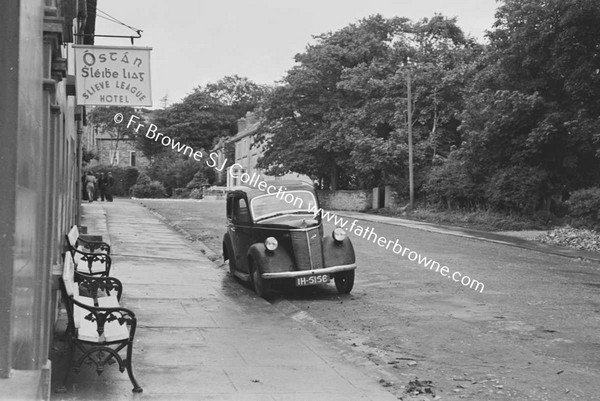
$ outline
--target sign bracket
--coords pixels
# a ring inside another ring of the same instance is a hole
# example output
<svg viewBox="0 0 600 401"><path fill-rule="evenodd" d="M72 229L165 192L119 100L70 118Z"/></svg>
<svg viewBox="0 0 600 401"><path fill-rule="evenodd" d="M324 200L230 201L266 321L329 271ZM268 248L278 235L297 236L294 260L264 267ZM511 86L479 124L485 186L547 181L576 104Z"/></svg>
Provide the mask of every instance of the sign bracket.
<svg viewBox="0 0 600 401"><path fill-rule="evenodd" d="M134 39L138 39L142 37L141 32L143 31L141 30L136 30L137 36L127 35L114 35L92 34L74 34L74 36L79 37L94 37L119 38L129 38L131 41L132 46L134 43Z"/></svg>

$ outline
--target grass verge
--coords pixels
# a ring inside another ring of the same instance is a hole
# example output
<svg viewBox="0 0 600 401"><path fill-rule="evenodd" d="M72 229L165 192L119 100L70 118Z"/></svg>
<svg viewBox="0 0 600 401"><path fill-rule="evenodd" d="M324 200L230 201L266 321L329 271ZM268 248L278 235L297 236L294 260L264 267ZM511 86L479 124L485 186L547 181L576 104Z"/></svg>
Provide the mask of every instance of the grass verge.
<svg viewBox="0 0 600 401"><path fill-rule="evenodd" d="M400 209L385 208L383 209L368 211L370 213L403 218L412 220L460 227L488 231L512 231L535 230L549 230L556 225L556 221L548 220L544 221L540 218L536 219L519 216L512 216L504 214L487 211L478 211L472 212L439 210L419 208L409 212L405 212Z"/></svg>

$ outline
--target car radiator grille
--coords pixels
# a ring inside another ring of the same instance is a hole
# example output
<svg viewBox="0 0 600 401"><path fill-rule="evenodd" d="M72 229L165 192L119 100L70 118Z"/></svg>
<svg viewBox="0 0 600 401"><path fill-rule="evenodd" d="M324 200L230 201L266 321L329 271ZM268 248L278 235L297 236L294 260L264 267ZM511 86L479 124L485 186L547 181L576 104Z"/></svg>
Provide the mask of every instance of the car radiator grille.
<svg viewBox="0 0 600 401"><path fill-rule="evenodd" d="M291 232L292 243L296 264L298 270L305 270L318 269L323 267L322 252L322 247L318 227L313 228L315 229L304 231L295 231Z"/></svg>

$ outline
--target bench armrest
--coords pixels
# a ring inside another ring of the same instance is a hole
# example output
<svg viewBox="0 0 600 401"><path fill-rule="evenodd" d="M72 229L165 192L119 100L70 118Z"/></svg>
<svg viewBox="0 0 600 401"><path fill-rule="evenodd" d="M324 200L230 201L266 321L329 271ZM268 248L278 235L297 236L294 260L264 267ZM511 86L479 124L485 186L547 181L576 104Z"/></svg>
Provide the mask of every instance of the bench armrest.
<svg viewBox="0 0 600 401"><path fill-rule="evenodd" d="M82 244L83 245L88 249L89 249L90 253L98 253L98 251L102 251L105 253L110 254L110 245L107 243L103 241L95 241L88 239L83 238L79 235L77 242Z"/></svg>
<svg viewBox="0 0 600 401"><path fill-rule="evenodd" d="M116 298L120 301L123 290L123 286L120 280L114 277L106 276L95 276L75 271L74 276L75 282L79 283L80 290L85 289L95 301L98 297L98 292L102 291L109 295L110 295L111 291L116 291Z"/></svg>

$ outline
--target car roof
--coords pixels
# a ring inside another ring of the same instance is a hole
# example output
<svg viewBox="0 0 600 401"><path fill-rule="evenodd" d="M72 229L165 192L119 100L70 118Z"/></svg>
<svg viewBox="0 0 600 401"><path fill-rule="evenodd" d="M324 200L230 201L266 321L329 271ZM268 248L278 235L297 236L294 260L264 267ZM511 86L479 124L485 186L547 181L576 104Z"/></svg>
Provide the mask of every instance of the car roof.
<svg viewBox="0 0 600 401"><path fill-rule="evenodd" d="M288 191L299 190L308 190L314 193L314 186L308 182L297 180L273 180L269 181L265 181L266 185L275 187L277 192L281 186L282 192ZM267 190L263 191L255 187L243 186L236 186L231 188L230 192L242 192L246 194L249 200L259 196L267 194Z"/></svg>

